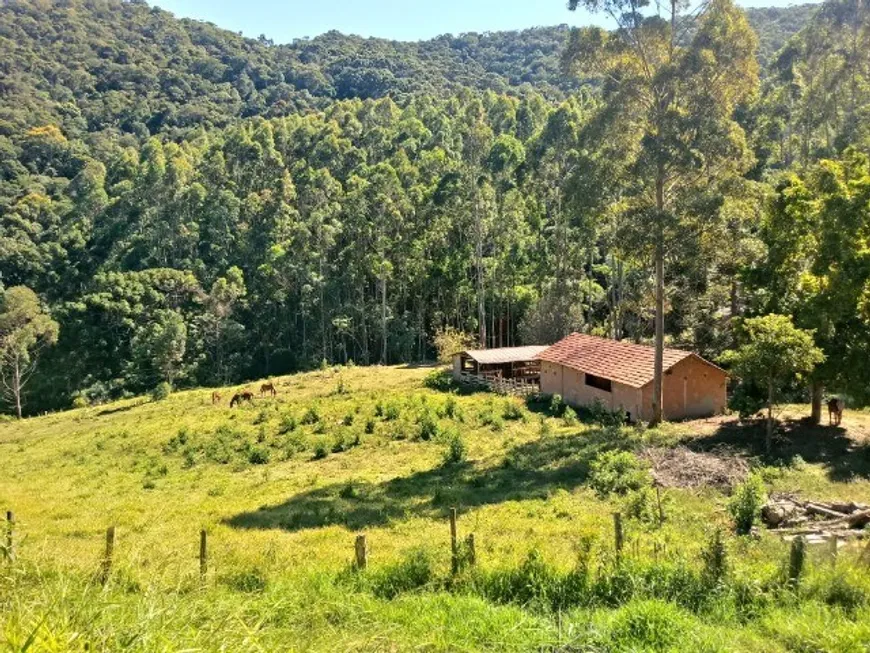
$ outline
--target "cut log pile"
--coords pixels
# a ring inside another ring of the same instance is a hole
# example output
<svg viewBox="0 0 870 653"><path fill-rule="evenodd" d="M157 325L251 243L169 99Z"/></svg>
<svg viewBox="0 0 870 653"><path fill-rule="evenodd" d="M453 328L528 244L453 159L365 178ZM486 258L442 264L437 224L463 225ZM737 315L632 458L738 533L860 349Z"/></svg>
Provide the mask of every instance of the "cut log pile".
<svg viewBox="0 0 870 653"><path fill-rule="evenodd" d="M865 529L870 523L870 506L853 502L829 502L801 500L791 495L772 499L762 507L761 514L763 522L770 528L787 536L803 535L810 541L821 541L832 538L863 537L870 534L870 529Z"/></svg>

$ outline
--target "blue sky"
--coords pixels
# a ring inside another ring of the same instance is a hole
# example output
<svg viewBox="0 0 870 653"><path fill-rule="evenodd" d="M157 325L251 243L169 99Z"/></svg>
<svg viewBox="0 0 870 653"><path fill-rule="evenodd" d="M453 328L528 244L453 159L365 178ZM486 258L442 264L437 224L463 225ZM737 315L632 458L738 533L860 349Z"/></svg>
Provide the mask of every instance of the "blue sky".
<svg viewBox="0 0 870 653"><path fill-rule="evenodd" d="M410 2L406 0L371 0L330 2L314 0L151 0L155 4L180 16L207 20L221 27L253 37L263 34L277 43L285 43L300 37L315 36L331 29L347 33L404 40L424 39L447 33L492 31L561 24L581 25L593 23L605 25L604 18L581 12L568 12L565 0L430 0L426 2ZM742 0L742 6L786 6L794 3L781 0Z"/></svg>

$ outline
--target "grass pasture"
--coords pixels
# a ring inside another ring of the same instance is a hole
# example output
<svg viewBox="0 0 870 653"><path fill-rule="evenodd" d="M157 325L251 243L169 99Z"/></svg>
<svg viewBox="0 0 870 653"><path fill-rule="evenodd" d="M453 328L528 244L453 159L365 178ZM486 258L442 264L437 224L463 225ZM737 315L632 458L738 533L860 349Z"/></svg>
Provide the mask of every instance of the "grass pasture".
<svg viewBox="0 0 870 653"><path fill-rule="evenodd" d="M160 402L137 398L0 425L0 507L16 512L16 562L0 565L0 646L12 651L558 650L563 651L870 651L870 569L860 563L858 543L843 545L833 566L828 551L809 546L804 574L797 585L783 577L789 546L770 533L755 538L731 536L727 491L719 486L671 487L662 490L665 523L658 525L648 491L621 496L597 491L589 472L605 452L681 448L697 452L730 452L760 472L769 490L870 503L870 416L848 410L842 428L809 427L795 420L804 407L786 410L775 462L760 459L760 428L722 419L670 425L654 430L600 425L552 415L547 407L482 393L464 395L425 387L430 368L354 367L274 378L279 395L233 409L226 406L233 389L224 389L222 405L211 405L211 389L179 392ZM449 508L458 508L460 537L475 533L478 565L450 576ZM727 573L711 577L709 538L717 526L726 530ZM96 580L108 525L118 528L112 573L105 587ZM367 571L351 571L354 537L364 531L370 551ZM613 511L624 513L626 545L619 563L613 552ZM197 559L200 528L209 532L209 574L201 584Z"/></svg>

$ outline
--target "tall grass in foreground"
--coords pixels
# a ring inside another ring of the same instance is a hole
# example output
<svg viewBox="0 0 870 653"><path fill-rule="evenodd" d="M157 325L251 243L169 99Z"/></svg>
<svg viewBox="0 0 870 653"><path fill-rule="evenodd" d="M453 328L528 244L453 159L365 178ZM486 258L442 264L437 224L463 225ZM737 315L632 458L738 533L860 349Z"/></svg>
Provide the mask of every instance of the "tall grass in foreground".
<svg viewBox="0 0 870 653"><path fill-rule="evenodd" d="M334 573L270 574L255 568L219 573L204 585L192 574L170 588L134 583L122 567L104 588L90 575L21 563L0 569L0 639L9 651L48 651L119 650L145 651L190 648L212 651L288 650L325 650L348 649L508 650L681 651L750 651L764 644L766 650L865 651L870 638L870 579L854 560L842 560L838 569L816 566L796 585L780 572L766 578L747 578L726 567L720 548L721 540L712 539L703 561L625 559L619 563L583 548L574 569L558 569L533 550L522 564L512 567L469 567L454 577L438 557L420 547L398 562L361 572L349 569Z"/></svg>

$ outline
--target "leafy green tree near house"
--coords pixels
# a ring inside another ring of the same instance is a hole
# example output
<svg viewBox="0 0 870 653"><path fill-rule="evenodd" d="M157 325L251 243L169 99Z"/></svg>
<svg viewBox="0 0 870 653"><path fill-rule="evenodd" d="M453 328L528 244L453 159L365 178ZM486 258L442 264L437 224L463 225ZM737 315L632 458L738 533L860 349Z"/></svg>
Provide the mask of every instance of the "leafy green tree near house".
<svg viewBox="0 0 870 653"><path fill-rule="evenodd" d="M757 263L749 276L754 289L757 313L792 314L797 326L813 330L815 343L825 354L826 360L816 368L811 378L813 422L819 423L824 387L847 393L861 404L870 399L870 371L864 363L870 353L870 316L866 312L865 298L870 292L870 256L866 246L870 230L870 157L856 150L849 150L839 160L824 160L802 171L785 176L777 186L775 195L761 225L760 236L766 247L766 256Z"/></svg>
<svg viewBox="0 0 870 653"><path fill-rule="evenodd" d="M780 389L791 380L809 375L817 365L824 361L824 355L814 342L812 332L795 327L790 317L776 314L746 319L741 326L742 343L737 349L725 351L720 359L744 382L753 382L766 389L767 419L765 445L766 453L771 454L774 424L773 411Z"/></svg>
<svg viewBox="0 0 870 653"><path fill-rule="evenodd" d="M56 343L59 331L59 326L42 307L36 294L29 287L18 286L7 289L0 297L0 385L0 391L5 398L14 405L17 417L22 418L22 394L36 367L40 354L43 349Z"/></svg>

